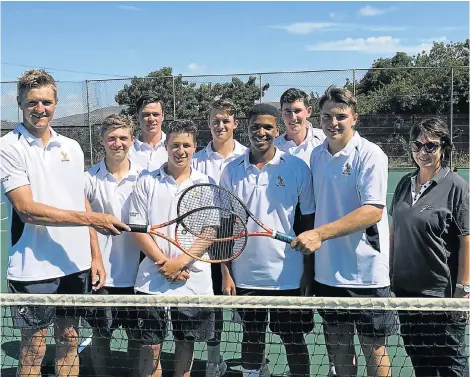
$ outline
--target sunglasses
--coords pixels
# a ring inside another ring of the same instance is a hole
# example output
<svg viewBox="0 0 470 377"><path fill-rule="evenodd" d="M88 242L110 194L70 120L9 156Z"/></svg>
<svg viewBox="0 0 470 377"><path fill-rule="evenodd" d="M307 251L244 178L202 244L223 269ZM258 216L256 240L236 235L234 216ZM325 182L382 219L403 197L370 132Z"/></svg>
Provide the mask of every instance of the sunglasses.
<svg viewBox="0 0 470 377"><path fill-rule="evenodd" d="M424 148L425 153L434 153L441 145L441 143L437 142L430 142L422 143L418 141L411 141L410 143L410 147L412 152L418 152L422 149Z"/></svg>

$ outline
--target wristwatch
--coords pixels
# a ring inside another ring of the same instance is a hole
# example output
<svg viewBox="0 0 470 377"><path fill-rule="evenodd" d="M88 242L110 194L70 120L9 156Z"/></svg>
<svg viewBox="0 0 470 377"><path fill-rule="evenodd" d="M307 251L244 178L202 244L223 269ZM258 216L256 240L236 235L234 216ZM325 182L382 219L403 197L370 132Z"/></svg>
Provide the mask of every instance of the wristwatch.
<svg viewBox="0 0 470 377"><path fill-rule="evenodd" d="M456 286L456 288L461 290L468 294L469 292L470 294L470 284L463 284L457 283Z"/></svg>

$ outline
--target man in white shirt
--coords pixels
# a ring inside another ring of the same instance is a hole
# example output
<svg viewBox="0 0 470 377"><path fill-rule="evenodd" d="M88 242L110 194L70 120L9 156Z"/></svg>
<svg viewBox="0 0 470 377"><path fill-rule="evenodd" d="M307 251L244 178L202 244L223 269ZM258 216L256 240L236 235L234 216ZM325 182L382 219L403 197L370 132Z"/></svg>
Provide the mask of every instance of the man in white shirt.
<svg viewBox="0 0 470 377"><path fill-rule="evenodd" d="M286 128L286 132L276 138L275 143L276 147L285 152L300 158L310 166L310 157L313 149L321 144L325 139L325 133L320 129L314 128L308 120L312 112L312 108L309 103L309 97L305 92L299 89L291 88L283 93L280 98L281 113L283 122Z"/></svg>
<svg viewBox="0 0 470 377"><path fill-rule="evenodd" d="M247 148L234 139L234 130L238 127L237 110L235 105L231 100L222 99L216 101L211 104L210 112L208 122L212 137L212 141L203 149L195 154L192 161L192 166L196 169L212 178L218 185L222 172L227 164L244 153ZM206 369L206 377L218 377L224 374L227 368L226 364L222 360L220 353L220 339L223 328L223 314L222 310L215 310L215 332L216 338L208 341L208 361ZM222 285L221 264L211 264L214 295L222 295Z"/></svg>
<svg viewBox="0 0 470 377"><path fill-rule="evenodd" d="M142 168L128 160L128 151L134 141L134 124L130 119L121 115L114 114L105 118L101 126L100 143L105 149L105 158L90 168L86 174L85 191L93 211L112 214L124 222L129 224L129 209L132 193ZM103 287L96 291L95 294L112 295L133 295L136 276L139 265L140 250L134 244L129 233L125 233L118 237L98 235L98 240L106 273L106 280ZM121 326L128 335L128 357L130 364L138 359L138 350L140 343L131 336L130 329L135 328L135 311L130 312L125 308L107 308L92 310L88 313L88 321L93 329L93 335L91 347L92 360L95 371L98 375L110 375L109 368L113 366L111 362L110 343L113 331Z"/></svg>
<svg viewBox="0 0 470 377"><path fill-rule="evenodd" d="M117 227L128 230L127 226L112 215L93 213L84 194L84 158L82 150L77 142L58 134L50 126L57 103L57 86L52 76L42 70L32 70L24 73L18 84L18 104L22 112L23 122L0 139L0 169L2 193L7 196L9 208L9 226L11 234L7 272L9 293L66 294L81 294L89 292L91 282L97 290L104 284L105 274L95 229L104 234L121 234ZM40 376L41 363L46 351L46 337L49 327L53 322L57 349L56 356L56 375L61 376L78 376L78 334L76 330L81 311L71 308L47 307L42 310L32 307L12 307L13 326L21 329L22 338L17 376Z"/></svg>
<svg viewBox="0 0 470 377"><path fill-rule="evenodd" d="M356 100L349 90L332 87L320 98L321 124L328 140L313 151L311 159L315 199L315 229L300 234L291 244L304 254L315 252L315 291L317 296L336 297L390 297L389 264L389 236L386 203L388 164L387 156L378 146L361 137L355 129L358 117L356 110ZM396 331L396 317L394 312L375 310L356 311L319 311L323 318L325 331L328 335L333 359L338 375L343 376L357 375L357 365L353 365L351 355L355 355L353 338L356 328L367 363L367 376L391 376L390 362L386 349L386 337Z"/></svg>
<svg viewBox="0 0 470 377"><path fill-rule="evenodd" d="M140 132L129 150L129 159L135 163L150 171L159 169L167 160L167 153L165 147L166 134L162 130L162 125L164 118L164 105L162 100L151 94L144 94L138 99L136 104L137 116L140 128Z"/></svg>
<svg viewBox="0 0 470 377"><path fill-rule="evenodd" d="M177 218L177 203L180 196L185 189L197 183L214 183L207 176L191 167L191 158L196 149L196 139L197 129L193 122L186 120L180 120L169 123L168 136L165 142L169 161L158 170L144 173L138 180L131 202L129 215L131 224L158 224ZM213 295L211 279L211 269L209 263L194 260L185 254L181 250L162 238L145 234L133 233L133 238L137 246L145 253L146 257L139 266L135 285L136 293L158 295ZM206 341L214 337L214 313L212 309L183 308L174 308L170 311L173 328L173 335L175 339L174 376L178 377L189 376L193 359L194 341ZM141 377L156 377L161 375L160 354L162 344L166 335L168 318L164 308L152 308L146 311L139 311L138 318L140 329L137 336L142 342L139 369ZM174 239L175 224L161 230Z"/></svg>
<svg viewBox="0 0 470 377"><path fill-rule="evenodd" d="M228 164L221 177L220 185L236 194L259 219L269 227L293 236L293 228L295 209L299 202L303 217L303 229L311 229L313 225L313 195L310 168L300 159L285 153L274 146L274 140L278 127L279 111L268 103L253 106L248 115L249 120L248 131L251 146L243 155ZM223 266L224 293L228 295L279 296L300 296L300 283L303 270L303 256L285 243L266 237L250 237L243 253L228 266ZM285 347L291 376L310 376L309 356L303 333L301 311L270 310L270 329L280 337ZM239 314L244 322L244 329L242 345L242 367L244 377L265 376L269 373L264 361L265 340L268 318L268 310L245 311L240 309ZM259 231L259 227L252 221L248 221L248 231Z"/></svg>

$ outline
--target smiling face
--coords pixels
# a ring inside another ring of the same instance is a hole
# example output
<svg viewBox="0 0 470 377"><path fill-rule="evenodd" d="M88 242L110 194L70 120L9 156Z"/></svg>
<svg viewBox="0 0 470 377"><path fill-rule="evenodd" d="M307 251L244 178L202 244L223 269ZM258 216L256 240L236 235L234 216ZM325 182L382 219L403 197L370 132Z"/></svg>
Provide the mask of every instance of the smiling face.
<svg viewBox="0 0 470 377"><path fill-rule="evenodd" d="M427 138L422 134L415 140L411 141L410 146L413 158L417 165L421 168L437 168L440 166L442 153L441 140L438 138Z"/></svg>
<svg viewBox="0 0 470 377"><path fill-rule="evenodd" d="M176 168L180 170L190 167L192 157L196 150L196 143L192 134L186 133L179 133L171 132L167 137L165 141L165 145L167 150L168 156L168 164L169 170Z"/></svg>
<svg viewBox="0 0 470 377"><path fill-rule="evenodd" d="M353 112L352 108L343 103L339 103L330 101L326 101L323 105L321 111L321 126L329 142L337 144L346 145L349 140L354 136L354 128L357 122L358 114Z"/></svg>
<svg viewBox="0 0 470 377"><path fill-rule="evenodd" d="M281 113L283 122L286 127L287 135L292 136L301 132L307 127L307 120L311 115L312 109L310 106L306 107L303 100L297 100L291 103L282 103Z"/></svg>
<svg viewBox="0 0 470 377"><path fill-rule="evenodd" d="M222 109L215 109L215 108L211 110L209 118L209 125L211 133L213 140L218 142L222 144L228 141L233 139L234 130L238 127L238 121L235 120L233 115L229 115L228 112Z"/></svg>
<svg viewBox="0 0 470 377"><path fill-rule="evenodd" d="M248 130L248 134L252 150L255 151L264 153L271 148L274 148L274 140L278 134L278 130L277 121L276 117L269 115L258 115L251 118L249 123Z"/></svg>
<svg viewBox="0 0 470 377"><path fill-rule="evenodd" d="M106 154L106 158L119 159L123 159L127 154L129 149L134 142L134 137L131 133L131 130L128 128L116 128L118 129L111 130L103 135L100 140L101 145L104 147Z"/></svg>
<svg viewBox="0 0 470 377"><path fill-rule="evenodd" d="M161 103L153 103L146 104L139 112L138 119L142 134L155 135L161 131L162 123L164 119L164 115L163 110Z"/></svg>
<svg viewBox="0 0 470 377"><path fill-rule="evenodd" d="M55 88L51 84L37 88L32 88L26 92L23 92L18 98L18 104L22 112L23 122L26 128L31 131L38 130L43 130L50 126L57 103Z"/></svg>

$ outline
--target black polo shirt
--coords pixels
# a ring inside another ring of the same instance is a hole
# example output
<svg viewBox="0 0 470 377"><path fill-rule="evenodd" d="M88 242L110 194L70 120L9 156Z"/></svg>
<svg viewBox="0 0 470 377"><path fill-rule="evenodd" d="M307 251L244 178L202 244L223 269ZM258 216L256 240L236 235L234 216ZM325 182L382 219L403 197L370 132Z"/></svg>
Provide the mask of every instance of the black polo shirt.
<svg viewBox="0 0 470 377"><path fill-rule="evenodd" d="M431 185L412 206L411 179L418 171L407 174L400 180L395 191L389 213L393 218L392 224L394 236L393 262L392 269L393 273L392 284L395 289L437 297L451 297L455 289L458 265L459 241L458 236L469 235L469 185L462 177L446 168L442 168L437 175L432 178Z"/></svg>

